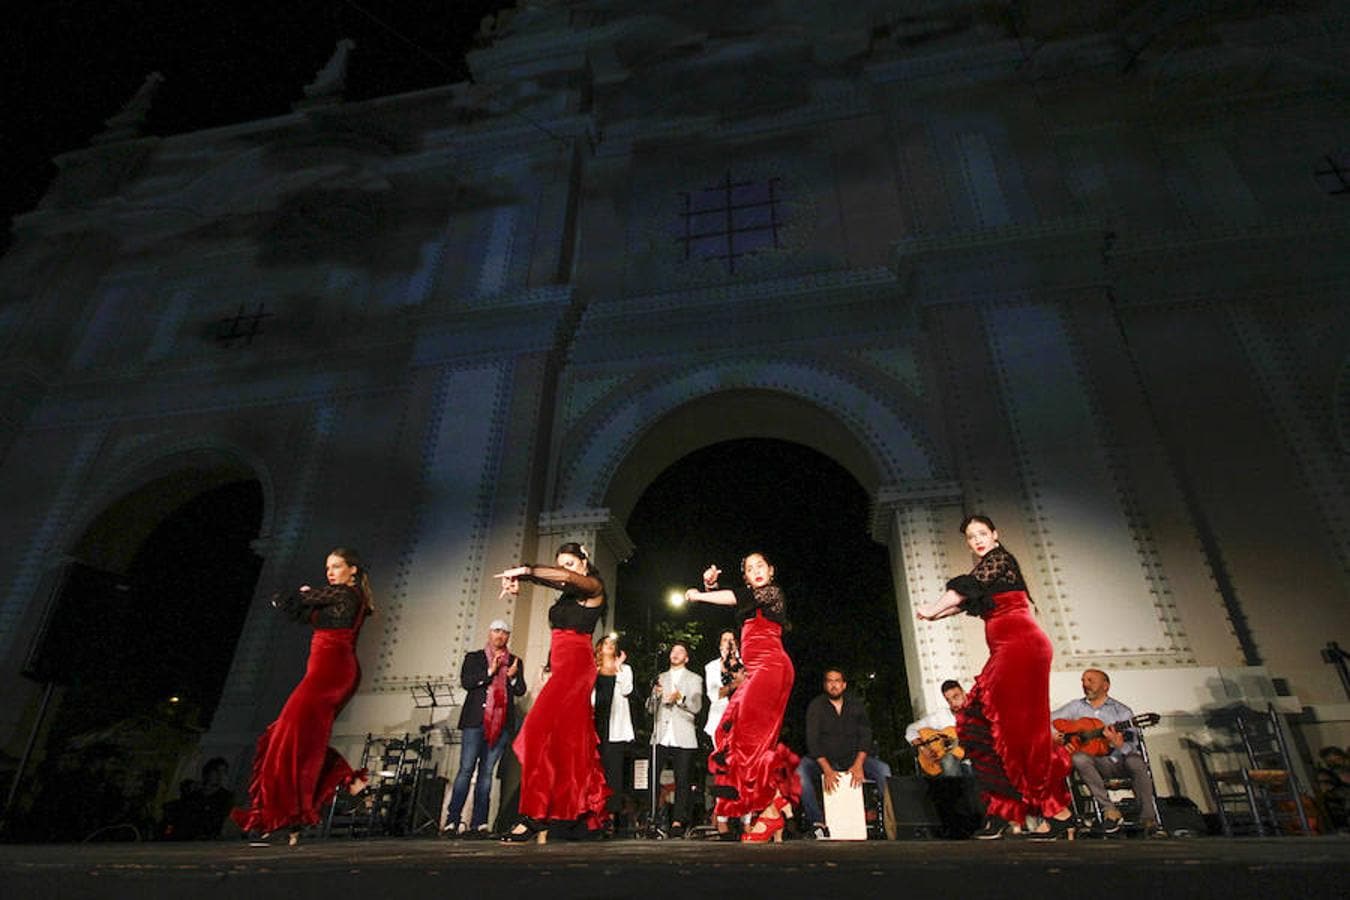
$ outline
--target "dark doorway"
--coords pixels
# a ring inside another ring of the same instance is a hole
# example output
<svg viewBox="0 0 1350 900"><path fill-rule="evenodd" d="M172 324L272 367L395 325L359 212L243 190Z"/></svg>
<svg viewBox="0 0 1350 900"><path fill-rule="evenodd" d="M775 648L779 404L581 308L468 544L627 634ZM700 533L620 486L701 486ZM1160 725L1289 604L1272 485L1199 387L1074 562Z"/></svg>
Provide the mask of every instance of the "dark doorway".
<svg viewBox="0 0 1350 900"><path fill-rule="evenodd" d="M709 606L675 607L668 601L672 592L697 585L702 569L714 562L735 579L742 555L759 550L768 555L787 596L791 628L784 641L798 674L784 722L784 740L800 753L804 748L805 705L820 691L825 667L843 667L851 688L865 697L881 758L894 763L902 747L910 707L888 551L869 537L867 494L849 472L829 458L805 446L777 440L749 439L720 443L687 455L662 473L642 495L625 527L637 547L631 559L620 567L616 588L619 630L636 674L635 697L643 699L657 672L661 645L680 638L696 644L690 666L695 672L716 655L719 630L734 625L731 612Z"/></svg>
<svg viewBox="0 0 1350 900"><path fill-rule="evenodd" d="M121 541L123 546L95 567L83 566L78 584L117 582L116 591L80 590L54 607L49 632L79 643L79 653L58 654L42 673L64 687L47 725L26 836L31 839L78 840L107 828L109 838L149 837L159 803L171 792L169 784L182 756L192 752L218 704L263 562L249 546L260 532L264 495L257 479L221 481L217 472L200 491L194 473L183 473L150 485L115 505L94 525L79 546L95 556ZM146 501L145 497L174 497L171 505ZM126 535L145 535L135 545Z"/></svg>

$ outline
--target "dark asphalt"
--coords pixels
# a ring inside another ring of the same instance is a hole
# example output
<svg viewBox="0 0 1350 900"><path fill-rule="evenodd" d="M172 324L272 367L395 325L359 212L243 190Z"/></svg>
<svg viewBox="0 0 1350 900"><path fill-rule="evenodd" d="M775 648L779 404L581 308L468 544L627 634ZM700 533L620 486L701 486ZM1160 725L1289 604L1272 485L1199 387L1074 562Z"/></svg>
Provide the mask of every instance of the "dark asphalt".
<svg viewBox="0 0 1350 900"><path fill-rule="evenodd" d="M1160 897L1343 899L1350 895L1350 837L1313 838L1073 841L1056 843L931 841L844 843L793 841L778 845L746 846L686 841L622 841L513 846L428 839L309 842L297 848L251 848L241 843L45 845L0 845L0 898L173 898L251 900L319 898L458 897L562 900L566 898L780 898L927 897L961 899L1003 897L1153 900Z"/></svg>

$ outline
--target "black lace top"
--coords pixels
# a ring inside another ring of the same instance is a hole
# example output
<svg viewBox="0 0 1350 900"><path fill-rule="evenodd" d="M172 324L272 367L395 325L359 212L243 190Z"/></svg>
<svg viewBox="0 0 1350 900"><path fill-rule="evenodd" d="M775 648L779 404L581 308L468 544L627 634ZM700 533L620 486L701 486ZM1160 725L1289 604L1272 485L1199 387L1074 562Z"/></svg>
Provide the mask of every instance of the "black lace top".
<svg viewBox="0 0 1350 900"><path fill-rule="evenodd" d="M771 583L762 587L752 588L745 584L733 589L736 599L736 618L738 622L743 622L754 617L757 612L761 613L765 618L783 625L787 624L784 593L777 584Z"/></svg>
<svg viewBox="0 0 1350 900"><path fill-rule="evenodd" d="M1010 591L1026 591L1027 587L1015 557L1000 545L995 547L983 556L969 574L957 576L949 581L946 586L965 597L961 607L968 615L979 616L989 612L994 608L993 595Z"/></svg>
<svg viewBox="0 0 1350 900"><path fill-rule="evenodd" d="M349 629L355 626L366 605L365 596L358 590L348 585L325 585L305 591L297 590L286 596L276 595L271 602L299 622L311 624L315 629Z"/></svg>
<svg viewBox="0 0 1350 900"><path fill-rule="evenodd" d="M549 621L551 628L592 634L603 612L605 604L605 587L602 579L596 574L581 575L561 567L543 566L531 566L532 573L520 579L557 589L563 592L549 609ZM584 601L598 596L602 599L598 606L585 606Z"/></svg>

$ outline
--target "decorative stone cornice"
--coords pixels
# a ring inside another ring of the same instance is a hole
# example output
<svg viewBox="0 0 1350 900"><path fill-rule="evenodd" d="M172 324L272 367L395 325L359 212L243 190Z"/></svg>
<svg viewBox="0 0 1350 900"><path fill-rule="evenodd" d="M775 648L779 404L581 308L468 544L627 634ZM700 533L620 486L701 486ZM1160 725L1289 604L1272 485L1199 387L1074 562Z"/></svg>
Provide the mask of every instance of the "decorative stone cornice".
<svg viewBox="0 0 1350 900"><path fill-rule="evenodd" d="M964 496L960 483L952 480L917 480L882 485L876 491L870 502L870 532L876 541L887 542L890 529L890 519L896 511L917 506L958 506L962 503Z"/></svg>
<svg viewBox="0 0 1350 900"><path fill-rule="evenodd" d="M581 531L593 531L616 561L624 561L632 555L635 545L620 522L615 519L608 508L591 508L587 509L559 510L540 513L538 531L541 537L548 535L566 535Z"/></svg>
<svg viewBox="0 0 1350 900"><path fill-rule="evenodd" d="M905 293L926 305L968 301L973 297L988 296L996 284L998 294L1076 288L1104 283L1103 249L1111 232L1105 223L1093 218L1072 218L900 240L895 246L897 271Z"/></svg>
<svg viewBox="0 0 1350 900"><path fill-rule="evenodd" d="M686 310L698 307L736 305L772 300L779 301L792 297L823 296L831 294L854 294L858 291L893 290L898 284L895 273L884 267L837 270L746 282L729 282L713 286L643 295L602 303L592 303L586 314L587 321L602 321L608 318L644 315L674 309Z"/></svg>
<svg viewBox="0 0 1350 900"><path fill-rule="evenodd" d="M1331 246L1345 246L1350 236L1350 210L1321 216L1232 225L1224 224L1114 235L1105 249L1107 259L1113 263L1139 257L1175 254L1179 249L1214 250L1231 253L1233 244L1244 243L1267 245L1272 241L1309 239Z"/></svg>
<svg viewBox="0 0 1350 900"><path fill-rule="evenodd" d="M1100 255L1103 241L1110 229L1101 219L1084 217L1057 219L982 229L973 229L941 235L905 238L895 244L898 265L904 268L907 262L939 257L986 256L991 252L1022 252L1028 249L1049 250L1061 255L1068 247Z"/></svg>

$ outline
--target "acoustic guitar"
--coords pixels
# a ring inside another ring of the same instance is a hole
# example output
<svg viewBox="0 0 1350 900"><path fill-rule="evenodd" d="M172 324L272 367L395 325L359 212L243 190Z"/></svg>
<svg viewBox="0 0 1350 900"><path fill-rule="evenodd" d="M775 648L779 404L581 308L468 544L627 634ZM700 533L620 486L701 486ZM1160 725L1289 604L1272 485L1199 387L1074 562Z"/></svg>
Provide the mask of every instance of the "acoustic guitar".
<svg viewBox="0 0 1350 900"><path fill-rule="evenodd" d="M917 757L920 768L927 775L934 777L942 775L941 759L949 753L958 759L964 759L965 751L959 744L955 727L948 727L943 729L919 728L919 739L913 744L918 750Z"/></svg>
<svg viewBox="0 0 1350 900"><path fill-rule="evenodd" d="M1144 713L1123 721L1106 724L1100 719L1092 717L1084 717L1077 719L1056 719L1052 721L1053 728L1065 736L1065 745L1072 752L1081 752L1094 756L1104 756L1110 753L1112 746L1103 733L1109 727L1122 731L1128 731L1131 727L1141 729L1157 725L1161 717L1155 713Z"/></svg>

